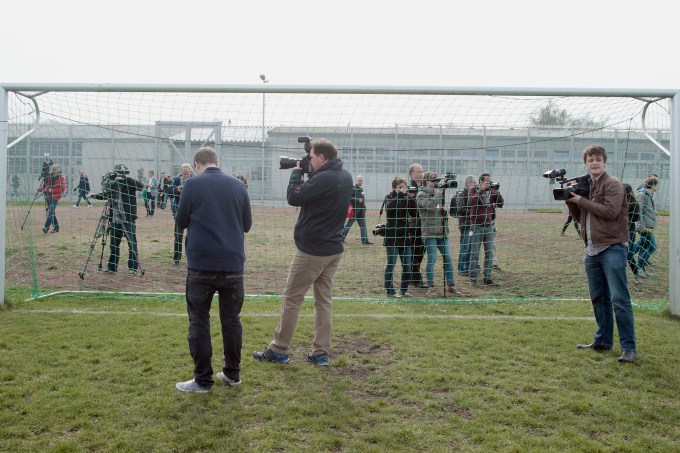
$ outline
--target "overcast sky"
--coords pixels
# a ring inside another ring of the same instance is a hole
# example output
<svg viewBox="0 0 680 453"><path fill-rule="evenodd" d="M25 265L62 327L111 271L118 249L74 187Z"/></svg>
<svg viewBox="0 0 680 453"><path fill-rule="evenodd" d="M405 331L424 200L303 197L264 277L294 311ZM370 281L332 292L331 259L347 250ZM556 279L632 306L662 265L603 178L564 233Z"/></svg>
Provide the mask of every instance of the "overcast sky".
<svg viewBox="0 0 680 453"><path fill-rule="evenodd" d="M541 1L412 1L354 0L336 1L169 1L161 2L120 0L112 2L34 0L28 3L11 0L2 6L0 82L105 83L260 84L259 74L266 74L271 84L546 87L635 88L680 88L680 60L677 56L677 32L672 25L678 10L673 1L647 0L643 2L599 0Z"/></svg>

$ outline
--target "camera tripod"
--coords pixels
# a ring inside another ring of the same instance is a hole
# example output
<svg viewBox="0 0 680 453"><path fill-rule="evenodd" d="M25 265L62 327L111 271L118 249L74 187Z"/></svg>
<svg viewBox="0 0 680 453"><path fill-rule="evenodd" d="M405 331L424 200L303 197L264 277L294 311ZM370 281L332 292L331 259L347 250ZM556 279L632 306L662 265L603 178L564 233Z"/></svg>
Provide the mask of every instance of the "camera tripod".
<svg viewBox="0 0 680 453"><path fill-rule="evenodd" d="M101 250L98 268L100 271L103 267L103 257L107 242L109 236L112 228L112 214L110 205L111 201L109 199L105 204L99 218L97 226L95 230L93 239L90 245L89 251L83 270L79 274L80 279L83 280L90 260L97 243L97 241L101 236ZM145 275L145 270L139 267L141 277ZM137 262L139 265L139 260L137 255Z"/></svg>

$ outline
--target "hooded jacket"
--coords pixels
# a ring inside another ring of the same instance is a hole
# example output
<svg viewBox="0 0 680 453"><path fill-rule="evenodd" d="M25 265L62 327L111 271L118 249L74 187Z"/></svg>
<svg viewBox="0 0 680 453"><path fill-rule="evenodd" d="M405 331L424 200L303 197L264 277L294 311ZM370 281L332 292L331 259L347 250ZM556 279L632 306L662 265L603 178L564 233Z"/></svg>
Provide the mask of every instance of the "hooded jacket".
<svg viewBox="0 0 680 453"><path fill-rule="evenodd" d="M301 251L316 256L328 256L343 253L342 236L341 231L345 223L349 203L353 193L353 179L349 172L343 169L341 160L337 158L330 160L304 182L302 180L302 172L298 169L294 169L291 174L287 191L287 202L292 206L300 207L300 213L294 229L294 238L296 246Z"/></svg>

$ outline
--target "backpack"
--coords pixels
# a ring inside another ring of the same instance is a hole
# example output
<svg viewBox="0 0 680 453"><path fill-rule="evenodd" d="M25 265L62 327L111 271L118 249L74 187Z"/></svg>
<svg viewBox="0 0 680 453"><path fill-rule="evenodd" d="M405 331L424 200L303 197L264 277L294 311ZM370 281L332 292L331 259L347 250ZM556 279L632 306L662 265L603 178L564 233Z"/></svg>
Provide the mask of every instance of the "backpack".
<svg viewBox="0 0 680 453"><path fill-rule="evenodd" d="M628 211L629 223L632 224L638 222L640 219L640 209L639 204L634 196L628 196Z"/></svg>
<svg viewBox="0 0 680 453"><path fill-rule="evenodd" d="M450 203L449 214L453 217L458 218L466 216L467 204L467 198L465 192L461 189L453 196Z"/></svg>

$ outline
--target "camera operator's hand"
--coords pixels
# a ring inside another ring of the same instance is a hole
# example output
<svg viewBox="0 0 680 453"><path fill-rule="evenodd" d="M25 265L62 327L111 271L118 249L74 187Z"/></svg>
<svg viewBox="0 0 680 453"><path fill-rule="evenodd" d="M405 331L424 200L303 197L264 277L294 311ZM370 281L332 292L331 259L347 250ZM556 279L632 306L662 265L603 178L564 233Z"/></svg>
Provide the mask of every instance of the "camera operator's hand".
<svg viewBox="0 0 680 453"><path fill-rule="evenodd" d="M582 197L579 195L574 193L570 193L571 196L565 200L568 203L577 203Z"/></svg>
<svg viewBox="0 0 680 453"><path fill-rule="evenodd" d="M481 191L485 191L488 190L490 185L490 181L483 181L481 184Z"/></svg>

